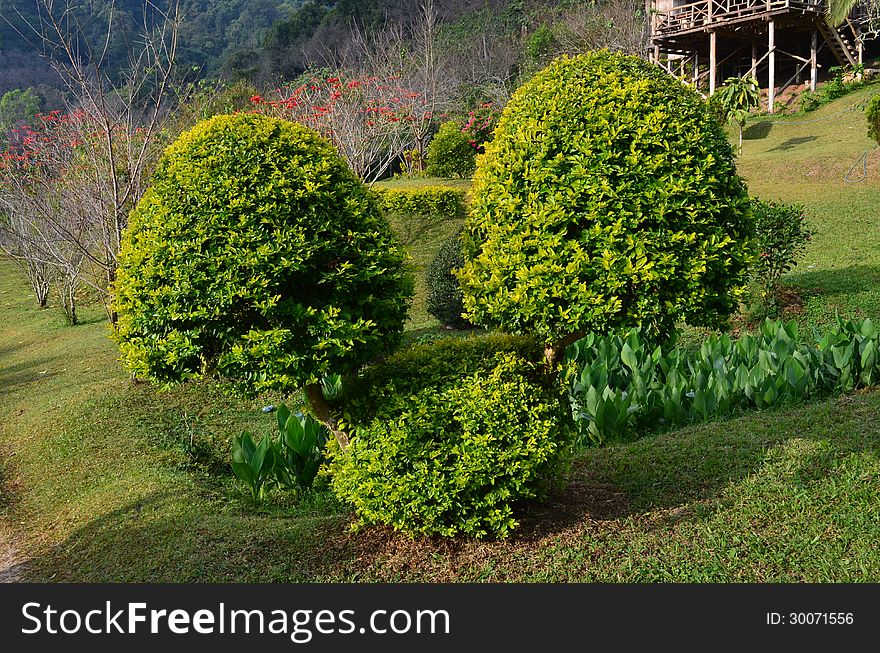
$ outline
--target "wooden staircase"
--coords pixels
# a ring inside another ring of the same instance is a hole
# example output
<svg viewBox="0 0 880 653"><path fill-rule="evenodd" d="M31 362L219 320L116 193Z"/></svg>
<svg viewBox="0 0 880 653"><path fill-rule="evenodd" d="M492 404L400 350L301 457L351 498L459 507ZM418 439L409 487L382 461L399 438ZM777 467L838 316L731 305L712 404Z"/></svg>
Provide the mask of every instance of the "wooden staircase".
<svg viewBox="0 0 880 653"><path fill-rule="evenodd" d="M817 21L817 27L837 60L842 65L848 65L855 66L858 62L856 50L847 38L837 29L833 27L823 18Z"/></svg>

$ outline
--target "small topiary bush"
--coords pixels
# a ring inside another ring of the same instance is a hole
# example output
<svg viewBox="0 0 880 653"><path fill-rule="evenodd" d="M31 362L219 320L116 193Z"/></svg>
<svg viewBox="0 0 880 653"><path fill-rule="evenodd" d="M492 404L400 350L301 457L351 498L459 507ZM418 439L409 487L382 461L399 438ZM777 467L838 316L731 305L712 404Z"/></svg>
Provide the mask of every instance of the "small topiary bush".
<svg viewBox="0 0 880 653"><path fill-rule="evenodd" d="M453 338L447 337L399 351L380 362L365 368L356 375L351 375L342 383L343 393L334 403L338 412L346 416L345 425L355 427L367 424L380 416L389 419L396 415L398 397L417 394L426 389L444 387L457 384L460 379L493 369L497 363L499 355L510 354L527 361L536 362L539 358L535 341L528 337L499 334L487 334Z"/></svg>
<svg viewBox="0 0 880 653"><path fill-rule="evenodd" d="M865 113L868 124L868 136L880 144L880 92L871 98L866 107Z"/></svg>
<svg viewBox="0 0 880 653"><path fill-rule="evenodd" d="M315 388L325 374L352 369L394 348L400 340L413 286L404 266L405 254L370 195L327 140L301 125L258 114L221 115L196 125L167 149L145 195L131 216L120 254L114 304L120 318L115 334L125 365L138 377L164 385L218 372L249 393Z"/></svg>
<svg viewBox="0 0 880 653"><path fill-rule="evenodd" d="M459 274L467 317L476 324L520 334L534 334L545 344L548 362L556 361L564 347L580 334L640 326L657 335L668 334L680 320L696 325L720 326L738 305L738 295L747 278L752 228L745 185L736 173L731 145L701 96L658 68L636 57L600 51L571 58L559 58L519 89L508 104L478 166L471 194L471 212L465 226L465 264Z"/></svg>
<svg viewBox="0 0 880 653"><path fill-rule="evenodd" d="M534 381L536 365L511 354L501 354L493 368L473 374L453 383L395 396L393 417L380 417L360 429L345 455L335 457L332 486L339 497L353 504L363 523L381 523L410 534L454 536L460 533L475 537L505 537L517 526L513 502L539 496L557 476L566 458L568 439L559 435L566 430L556 395Z"/></svg>
<svg viewBox="0 0 880 653"><path fill-rule="evenodd" d="M464 310L462 299L462 294L457 277L453 274L453 270L461 268L464 264L461 241L461 231L444 242L428 268L427 279L429 290L427 301L427 311L445 326L455 329L465 329L473 326L469 321L462 317Z"/></svg>
<svg viewBox="0 0 880 653"><path fill-rule="evenodd" d="M426 171L429 176L447 178L465 178L473 175L476 165L477 148L471 144L471 137L463 131L461 125L455 121L450 121L442 124L428 147L426 159L428 165Z"/></svg>
<svg viewBox="0 0 880 653"><path fill-rule="evenodd" d="M439 185L431 185L406 188L391 188L373 187L372 192L381 211L387 216L402 217L423 220L427 218L437 220L450 220L463 219L466 212L466 192L462 189Z"/></svg>

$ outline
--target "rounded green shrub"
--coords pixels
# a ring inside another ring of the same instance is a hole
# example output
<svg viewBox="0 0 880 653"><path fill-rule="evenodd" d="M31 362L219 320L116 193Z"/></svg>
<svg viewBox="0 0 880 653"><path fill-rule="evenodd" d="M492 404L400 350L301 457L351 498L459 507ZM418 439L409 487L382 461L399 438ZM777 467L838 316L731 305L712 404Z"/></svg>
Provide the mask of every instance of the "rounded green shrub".
<svg viewBox="0 0 880 653"><path fill-rule="evenodd" d="M868 124L868 136L880 144L880 93L871 98L866 107L865 112Z"/></svg>
<svg viewBox="0 0 880 653"><path fill-rule="evenodd" d="M475 537L504 537L517 526L513 502L539 496L556 479L566 458L570 440L560 435L566 430L558 397L535 380L537 365L511 354L498 354L493 367L444 385L428 386L416 392L395 395L393 414L385 413L359 429L346 454L335 456L332 485L337 495L353 504L363 523L385 524L409 534L454 536L461 533Z"/></svg>
<svg viewBox="0 0 880 653"><path fill-rule="evenodd" d="M472 209L465 226L465 264L459 274L467 317L476 324L517 333L534 333L542 342L559 348L580 333L641 326L656 335L669 333L677 321L717 327L737 306L737 296L747 277L752 228L745 185L736 173L732 149L723 131L698 93L661 70L636 57L600 51L556 60L517 91L503 112L493 140L479 160L472 191Z"/></svg>
<svg viewBox="0 0 880 653"><path fill-rule="evenodd" d="M464 309L462 299L462 294L457 277L453 274L453 270L461 268L464 264L461 242L460 230L456 235L446 240L441 246L428 268L427 273L427 280L429 288L427 300L427 311L441 322L444 326L456 329L465 329L474 326L462 316Z"/></svg>
<svg viewBox="0 0 880 653"><path fill-rule="evenodd" d="M461 126L455 121L449 121L441 125L437 133L431 141L428 147L426 159L428 164L426 172L430 176L448 178L463 178L470 177L474 172L476 164L477 150L469 135L463 132Z"/></svg>
<svg viewBox="0 0 880 653"><path fill-rule="evenodd" d="M120 320L115 334L125 364L136 376L165 385L215 372L237 382L245 391L287 391L319 381L326 373L347 371L394 348L400 339L413 286L404 266L404 252L367 192L327 140L301 125L260 115L219 115L192 128L167 149L145 195L132 213L121 249L114 304Z"/></svg>

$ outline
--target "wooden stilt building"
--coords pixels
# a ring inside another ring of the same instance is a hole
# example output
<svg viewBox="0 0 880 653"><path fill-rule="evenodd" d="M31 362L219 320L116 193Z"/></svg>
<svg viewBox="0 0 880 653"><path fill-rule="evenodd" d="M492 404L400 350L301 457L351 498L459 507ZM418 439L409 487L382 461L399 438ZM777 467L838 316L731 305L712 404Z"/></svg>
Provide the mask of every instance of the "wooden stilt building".
<svg viewBox="0 0 880 653"><path fill-rule="evenodd" d="M866 45L875 35L872 16L865 6L856 6L844 24L836 28L827 23L825 0L701 0L689 2L685 0L646 0L650 24L652 50L649 54L653 61L667 68L669 72L690 79L710 95L730 76L754 76L765 91L768 110L773 113L776 98L792 84L807 84L814 90L821 73L834 66L855 66L864 62Z"/></svg>

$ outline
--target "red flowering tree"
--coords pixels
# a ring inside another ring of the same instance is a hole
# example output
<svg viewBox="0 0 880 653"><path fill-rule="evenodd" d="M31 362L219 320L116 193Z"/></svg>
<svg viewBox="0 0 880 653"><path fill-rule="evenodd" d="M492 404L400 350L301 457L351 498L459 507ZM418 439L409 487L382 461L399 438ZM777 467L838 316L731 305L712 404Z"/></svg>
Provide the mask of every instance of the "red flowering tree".
<svg viewBox="0 0 880 653"><path fill-rule="evenodd" d="M293 120L314 129L332 141L354 172L365 181L371 183L385 175L406 150L412 147L425 122L433 119L422 95L402 87L395 77L357 76L342 72L324 76L308 75L292 86L277 89L274 98L255 96L251 99L257 111Z"/></svg>

